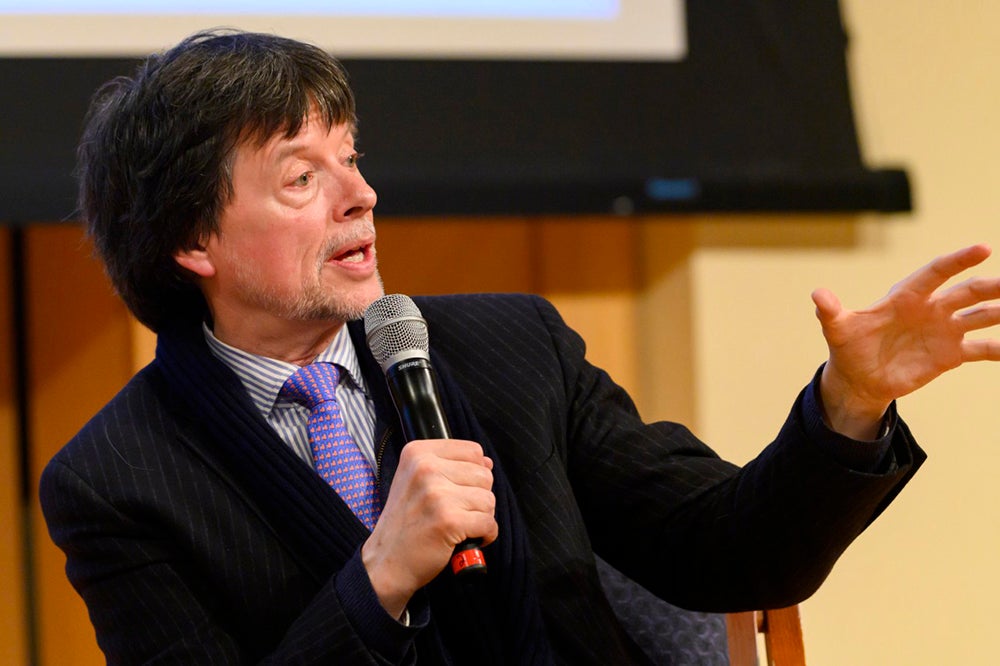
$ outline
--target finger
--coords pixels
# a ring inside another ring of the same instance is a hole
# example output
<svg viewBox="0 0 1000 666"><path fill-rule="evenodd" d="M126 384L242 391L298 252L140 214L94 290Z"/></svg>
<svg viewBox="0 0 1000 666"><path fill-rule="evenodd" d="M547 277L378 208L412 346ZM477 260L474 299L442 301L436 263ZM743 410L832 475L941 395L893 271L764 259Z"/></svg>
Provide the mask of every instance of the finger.
<svg viewBox="0 0 1000 666"><path fill-rule="evenodd" d="M483 464L484 453L481 445L474 441L454 439L430 439L428 440L413 440L406 445L403 450L404 454L414 455L428 453L449 460L472 462L479 464Z"/></svg>
<svg viewBox="0 0 1000 666"><path fill-rule="evenodd" d="M439 473L451 483L460 486L487 489L491 488L493 484L493 475L491 470L482 465L474 463L449 461L442 465Z"/></svg>
<svg viewBox="0 0 1000 666"><path fill-rule="evenodd" d="M493 542L497 539L499 531L499 526L493 514L483 514L481 520L469 531L476 535L469 538L480 540L480 546L486 546Z"/></svg>
<svg viewBox="0 0 1000 666"><path fill-rule="evenodd" d="M967 332L986 328L1000 324L1000 304L991 304L962 312L957 315L957 320L963 332Z"/></svg>
<svg viewBox="0 0 1000 666"><path fill-rule="evenodd" d="M495 516L496 502L495 494L490 491L476 488L474 489L469 489L463 493L463 499L465 500L464 509L469 512L482 514L491 517Z"/></svg>
<svg viewBox="0 0 1000 666"><path fill-rule="evenodd" d="M992 339L985 339L981 340L967 340L962 343L962 353L963 361L1000 361L1000 341Z"/></svg>
<svg viewBox="0 0 1000 666"><path fill-rule="evenodd" d="M471 501L470 505L466 507L464 535L456 544L467 539L477 539L482 541L481 545L487 545L496 539L498 532L498 525L495 517L496 501L495 495L490 492L480 491L481 495L470 497Z"/></svg>
<svg viewBox="0 0 1000 666"><path fill-rule="evenodd" d="M834 293L827 289L823 288L819 288L812 292L811 297L816 307L816 316L823 325L829 324L839 315L843 308L839 299Z"/></svg>
<svg viewBox="0 0 1000 666"><path fill-rule="evenodd" d="M897 284L897 288L905 288L913 290L919 293L929 294L935 291L948 280L963 271L984 261L991 253L990 247L984 243L964 248L946 255L939 256Z"/></svg>
<svg viewBox="0 0 1000 666"><path fill-rule="evenodd" d="M435 440L440 447L439 454L444 458L455 461L470 463L492 470L494 466L494 462L486 455L480 443L468 440Z"/></svg>
<svg viewBox="0 0 1000 666"><path fill-rule="evenodd" d="M439 447L435 445L436 440L419 440L415 446L407 445L402 452L399 468L405 471L405 476L412 478L417 487L428 488L436 488L444 484L448 486L467 486L483 488L492 488L493 478L491 469L482 463L482 456L478 459L451 458L439 454Z"/></svg>
<svg viewBox="0 0 1000 666"><path fill-rule="evenodd" d="M972 278L950 288L941 295L941 304L954 311L969 307L981 302L1000 298L1000 278Z"/></svg>
<svg viewBox="0 0 1000 666"><path fill-rule="evenodd" d="M495 522L496 499L492 492L480 489L466 489L460 492L437 495L428 498L426 515L431 517L428 523L446 542L453 546L467 539L479 538L490 532L493 528L491 524Z"/></svg>

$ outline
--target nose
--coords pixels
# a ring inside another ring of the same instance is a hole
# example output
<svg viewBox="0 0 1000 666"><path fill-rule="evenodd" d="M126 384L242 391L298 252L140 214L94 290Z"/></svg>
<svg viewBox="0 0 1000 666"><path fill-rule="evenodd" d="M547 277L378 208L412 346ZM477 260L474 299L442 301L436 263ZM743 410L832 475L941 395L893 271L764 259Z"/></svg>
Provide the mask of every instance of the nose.
<svg viewBox="0 0 1000 666"><path fill-rule="evenodd" d="M334 216L337 221L349 221L366 215L376 206L377 196L374 190L356 169L345 175L342 181L342 198L335 208Z"/></svg>

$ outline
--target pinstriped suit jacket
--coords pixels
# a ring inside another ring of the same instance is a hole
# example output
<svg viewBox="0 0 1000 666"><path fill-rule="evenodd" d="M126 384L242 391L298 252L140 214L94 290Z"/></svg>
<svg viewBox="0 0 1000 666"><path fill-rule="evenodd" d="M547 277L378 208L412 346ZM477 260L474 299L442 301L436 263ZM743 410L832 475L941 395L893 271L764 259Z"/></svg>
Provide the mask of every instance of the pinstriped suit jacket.
<svg viewBox="0 0 1000 666"><path fill-rule="evenodd" d="M530 565L548 637L559 663L628 663L639 658L602 593L592 557L595 552L663 598L683 607L719 611L782 606L800 601L816 589L846 546L876 517L912 475L924 457L901 420L895 424L886 473L857 473L840 465L810 440L820 425L799 398L775 441L742 470L721 460L685 428L674 423L643 424L626 394L584 358L584 343L543 299L512 294L415 298L428 323L437 372L461 388L514 493L531 553ZM268 445L262 459L232 460L245 442L268 439L235 377L213 359L191 365L161 337L156 361L137 375L50 463L42 476L41 499L52 537L66 553L68 577L86 601L102 648L112 663L155 661L166 663L376 663L376 658L348 620L336 594L334 558L347 558L366 535L347 508L329 500L329 489L292 452ZM317 508L329 516L329 524L309 529L319 545L288 539L283 522L294 523ZM354 324L352 329L371 386L383 385ZM378 399L379 422L396 418ZM227 449L220 441L230 439L240 445Z"/></svg>

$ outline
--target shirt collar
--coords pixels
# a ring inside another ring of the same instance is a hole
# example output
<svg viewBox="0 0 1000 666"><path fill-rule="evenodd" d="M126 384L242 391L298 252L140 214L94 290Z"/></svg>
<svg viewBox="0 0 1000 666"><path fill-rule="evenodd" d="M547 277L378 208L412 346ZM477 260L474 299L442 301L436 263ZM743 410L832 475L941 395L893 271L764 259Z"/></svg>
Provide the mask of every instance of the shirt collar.
<svg viewBox="0 0 1000 666"><path fill-rule="evenodd" d="M247 390L252 401L261 413L266 416L272 411L276 403L280 389L289 376L300 367L295 364L247 352L218 340L207 324L203 322L203 334L212 353L235 372ZM347 326L343 325L331 343L313 361L334 363L347 372L341 373L341 380L368 394L354 345Z"/></svg>

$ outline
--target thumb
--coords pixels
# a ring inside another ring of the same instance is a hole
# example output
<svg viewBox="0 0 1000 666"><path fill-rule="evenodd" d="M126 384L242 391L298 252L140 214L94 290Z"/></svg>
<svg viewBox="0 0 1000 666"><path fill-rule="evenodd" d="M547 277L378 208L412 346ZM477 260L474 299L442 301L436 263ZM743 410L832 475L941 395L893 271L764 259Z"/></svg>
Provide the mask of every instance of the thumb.
<svg viewBox="0 0 1000 666"><path fill-rule="evenodd" d="M831 323L842 311L842 305L838 297L828 289L824 288L819 288L812 292L811 297L816 307L816 315L820 322L824 327Z"/></svg>

